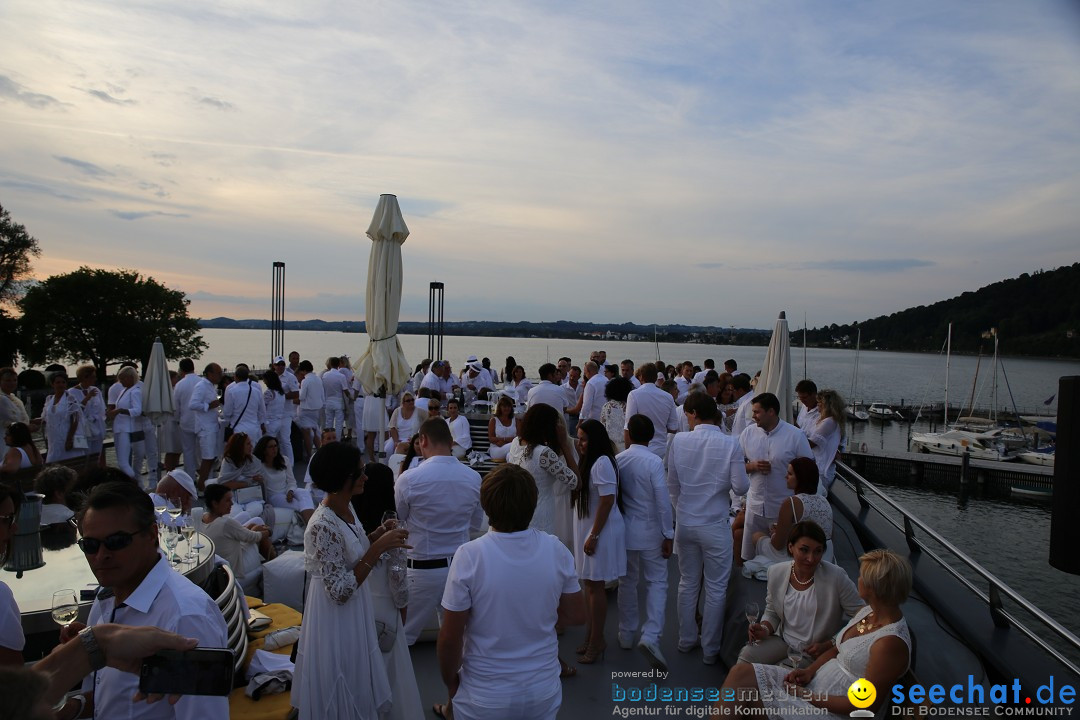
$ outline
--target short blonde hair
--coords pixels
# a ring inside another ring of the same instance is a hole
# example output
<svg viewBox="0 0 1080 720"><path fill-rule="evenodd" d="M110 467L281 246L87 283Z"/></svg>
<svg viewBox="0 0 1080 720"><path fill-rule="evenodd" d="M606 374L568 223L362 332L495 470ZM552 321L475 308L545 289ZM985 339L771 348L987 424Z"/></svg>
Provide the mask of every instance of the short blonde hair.
<svg viewBox="0 0 1080 720"><path fill-rule="evenodd" d="M119 370L116 376L117 380L126 377L131 377L135 380L139 379L138 378L138 372L135 367L130 366L126 366Z"/></svg>
<svg viewBox="0 0 1080 720"><path fill-rule="evenodd" d="M906 600L912 588L912 569L908 560L889 550L876 549L863 554L860 558L860 576L864 585L874 593L883 603L898 605Z"/></svg>

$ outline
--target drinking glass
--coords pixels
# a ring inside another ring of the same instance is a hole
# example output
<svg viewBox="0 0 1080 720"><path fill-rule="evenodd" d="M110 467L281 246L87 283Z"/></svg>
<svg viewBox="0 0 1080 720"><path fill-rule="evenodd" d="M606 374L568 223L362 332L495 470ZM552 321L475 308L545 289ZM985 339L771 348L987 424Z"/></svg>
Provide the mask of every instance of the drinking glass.
<svg viewBox="0 0 1080 720"><path fill-rule="evenodd" d="M190 514L186 514L182 516L182 524L179 529L187 545L187 551L184 558L184 562L193 562L197 559L193 551L191 539L194 533L194 526Z"/></svg>
<svg viewBox="0 0 1080 720"><path fill-rule="evenodd" d="M391 563L390 570L396 573L405 571L407 551L402 546L394 549L389 553ZM402 530L407 530L407 522L399 520L395 524L395 529Z"/></svg>
<svg viewBox="0 0 1080 720"><path fill-rule="evenodd" d="M183 512L182 508L180 506L174 505L171 501L167 501L167 507L166 509L168 514L173 521L177 520Z"/></svg>
<svg viewBox="0 0 1080 720"><path fill-rule="evenodd" d="M744 610L749 626L757 623L760 613L760 606L757 602L746 603ZM758 643L756 639L749 641L749 645L757 645Z"/></svg>
<svg viewBox="0 0 1080 720"><path fill-rule="evenodd" d="M388 527L392 528L397 525L397 512L388 510L383 513L381 520L382 523L385 527L389 521L395 521ZM387 561L390 557L389 552L385 552L380 555L380 560Z"/></svg>
<svg viewBox="0 0 1080 720"><path fill-rule="evenodd" d="M804 651L805 643L798 641L794 641L789 645L788 652L788 657L792 664L792 669L798 669L805 658Z"/></svg>
<svg viewBox="0 0 1080 720"><path fill-rule="evenodd" d="M158 522L159 529L164 528L165 524L162 517L166 512L168 507L167 503L163 498L155 502L154 509Z"/></svg>
<svg viewBox="0 0 1080 720"><path fill-rule="evenodd" d="M179 538L178 534L175 528L171 527L166 527L164 531L169 563L175 568L179 563L179 557L175 555L175 551Z"/></svg>
<svg viewBox="0 0 1080 720"><path fill-rule="evenodd" d="M62 627L68 625L77 617L78 611L78 605L76 593L74 589L63 589L54 592L52 596L51 613L54 620Z"/></svg>

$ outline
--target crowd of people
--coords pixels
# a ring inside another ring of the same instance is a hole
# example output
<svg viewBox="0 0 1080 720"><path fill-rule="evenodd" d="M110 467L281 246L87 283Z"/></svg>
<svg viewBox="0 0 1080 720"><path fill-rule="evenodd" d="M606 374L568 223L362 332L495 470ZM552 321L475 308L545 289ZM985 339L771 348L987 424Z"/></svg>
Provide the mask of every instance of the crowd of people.
<svg viewBox="0 0 1080 720"><path fill-rule="evenodd" d="M322 373L296 352L275 359L259 383L246 365L236 365L229 381L215 362L196 375L193 361L183 359L174 378L174 415L161 426L147 422L136 368L124 367L104 394L91 367L49 377L51 393L40 418L31 419L14 392L11 368L0 370L5 436L3 472L21 472L51 463L39 477L47 501L75 516L88 564L111 594L95 599L90 622L157 626L214 646L226 645L220 611L192 593L158 552L157 501L202 507L201 527L247 591L257 593L262 562L273 558L278 509L302 531L308 584L291 701L304 717L417 717L419 698L408 650L427 629L438 628L438 658L449 701L435 706L436 715L461 718L554 718L561 702L561 682L606 657L607 590L617 583L617 643L667 671L662 645L671 555L678 565L676 649L712 666L719 661L731 572L767 582L765 615L749 624L748 643L726 679L730 687L764 689L795 683L830 694L827 710L846 713L840 685L846 676L886 679L906 672L909 644L899 607L910 585L910 570L892 554L865 555L858 589L831 558L832 514L826 498L845 433L843 401L837 392L800 381L796 423L781 420L783 398L754 390L755 381L729 359L719 373L714 364L610 363L598 350L580 367L567 357L539 366L534 383L511 356L501 371L471 355L457 375L447 360L423 361L401 393L367 397L345 357L328 358ZM119 671L101 670L87 684L76 709L61 708L62 720L130 700L132 680ZM466 408L489 407L487 456L496 468L483 478L467 461L474 449ZM96 482L48 473L67 460L90 457ZM556 633L584 624L576 661L559 657ZM20 650L8 614L0 638L0 661ZM0 531L16 517L17 492L0 497ZM206 699L170 706L178 718L207 713ZM805 653L807 665L775 669L791 646ZM116 467L104 469L103 442L111 420ZM31 431L45 427L46 456L37 449ZM14 604L0 589L0 614ZM389 431L383 448L375 437L380 426ZM163 587L178 596L163 605Z"/></svg>

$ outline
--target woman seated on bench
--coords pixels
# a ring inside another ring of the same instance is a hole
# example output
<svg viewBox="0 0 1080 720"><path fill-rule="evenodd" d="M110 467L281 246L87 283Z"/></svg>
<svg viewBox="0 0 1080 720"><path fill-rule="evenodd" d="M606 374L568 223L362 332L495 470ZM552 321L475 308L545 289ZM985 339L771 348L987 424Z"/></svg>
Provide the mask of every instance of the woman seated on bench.
<svg viewBox="0 0 1080 720"><path fill-rule="evenodd" d="M261 463L260 473L263 478L265 500L275 507L288 508L301 514L305 526L315 510L310 491L298 487L292 470L285 457L279 452L278 438L264 435L255 446L254 455Z"/></svg>
<svg viewBox="0 0 1080 720"><path fill-rule="evenodd" d="M216 553L226 560L246 593L257 596L262 572L259 556L266 560L272 559L275 555L270 539L270 529L263 524L250 528L242 526L230 513L233 505L232 492L228 487L218 484L209 484L205 491L206 512L203 517L203 533L213 541Z"/></svg>

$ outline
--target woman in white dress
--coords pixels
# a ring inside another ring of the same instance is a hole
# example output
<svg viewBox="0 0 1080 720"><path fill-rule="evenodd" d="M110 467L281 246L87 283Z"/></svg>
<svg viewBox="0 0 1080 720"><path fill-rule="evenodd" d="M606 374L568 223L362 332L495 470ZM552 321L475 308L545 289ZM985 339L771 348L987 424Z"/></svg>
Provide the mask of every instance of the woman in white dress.
<svg viewBox="0 0 1080 720"><path fill-rule="evenodd" d="M314 511L314 507L311 495L306 489L298 488L291 465L279 451L279 439L268 435L261 438L255 446L253 455L262 463L258 473L262 476L265 500L275 507L292 509L302 516L304 524L308 523Z"/></svg>
<svg viewBox="0 0 1080 720"><path fill-rule="evenodd" d="M396 446L399 442L406 441L419 431L420 425L429 418L427 411L417 407L415 396L409 392L402 394L401 405L393 411L389 425L389 432L390 436L386 441L384 451L388 454L393 453Z"/></svg>
<svg viewBox="0 0 1080 720"><path fill-rule="evenodd" d="M47 451L46 462L50 463L85 456L86 448L79 449L74 446L75 437L81 414L76 403L68 394L68 376L60 371L53 373L50 382L54 393L46 399L42 414L42 421L46 428L47 438Z"/></svg>
<svg viewBox="0 0 1080 720"><path fill-rule="evenodd" d="M307 527L304 540L305 568L309 574L304 616L296 660L291 702L302 718L376 720L390 712L393 696L376 630L370 586L367 581L382 553L406 546L407 531L381 526L368 536L356 518L349 500L364 491L365 481L359 449L337 442L322 446L311 460L312 481L326 495Z"/></svg>
<svg viewBox="0 0 1080 720"><path fill-rule="evenodd" d="M589 618L586 624L586 642L578 648L579 663L592 664L603 655L607 645L603 635L607 605L605 583L626 575L626 557L623 519L618 504L618 478L613 447L603 425L598 420L588 420L578 425L577 431L581 484L572 494L571 502L575 510L574 551L577 571L585 587Z"/></svg>
<svg viewBox="0 0 1080 720"><path fill-rule="evenodd" d="M516 400L518 405L523 405L527 402L528 394L532 387L532 383L526 376L525 367L518 365L513 369L510 381L505 384L506 388Z"/></svg>
<svg viewBox="0 0 1080 720"><path fill-rule="evenodd" d="M80 420L81 432L87 439L88 448L83 452L97 458L101 452L106 430L106 407L102 394L97 386L97 375L93 365L85 365L78 368L76 372L77 384L67 392L78 404L82 415Z"/></svg>
<svg viewBox="0 0 1080 720"><path fill-rule="evenodd" d="M230 515L233 504L233 491L222 485L208 484L205 490L206 511L202 518L202 532L214 542L215 552L228 563L247 594L261 597L262 559L272 559L275 554L270 541L271 529L264 525L245 527Z"/></svg>
<svg viewBox="0 0 1080 720"><path fill-rule="evenodd" d="M577 487L579 482L577 461L569 445L569 438L559 421L559 412L549 405L542 403L528 409L521 421L519 438L510 445L506 462L522 467L529 471L537 485L538 499L529 527L555 535L570 549L574 548L573 525L570 504L570 492Z"/></svg>
<svg viewBox="0 0 1080 720"><path fill-rule="evenodd" d="M910 662L910 633L900 607L912 587L912 570L907 560L887 550L874 550L860 556L859 594L868 604L833 638L834 646L823 653L808 667L793 670L782 666L740 663L731 668L723 688L752 689L753 693L735 693L736 701L716 704L721 714L757 714L751 708L764 708L770 718L803 718L815 713L811 706L824 709L828 718L846 718L856 708L849 699L848 689L857 679L864 678L881 690L869 709L874 710L889 694L883 690L891 687L907 672ZM786 689L794 684L806 692L792 695ZM749 700L753 697L764 697L765 701Z"/></svg>
<svg viewBox="0 0 1080 720"><path fill-rule="evenodd" d="M519 423L514 414L514 400L504 395L499 397L494 413L489 421L488 434L489 445L488 454L494 461L505 461L513 443L519 432Z"/></svg>
<svg viewBox="0 0 1080 720"><path fill-rule="evenodd" d="M121 369L117 374L117 382L122 388L111 408L106 412L106 417L113 421L113 436L117 467L130 477L136 478L132 463L132 444L144 442L138 434L142 432L140 418L142 411L141 389L136 385L138 374L134 367L127 366Z"/></svg>
<svg viewBox="0 0 1080 720"><path fill-rule="evenodd" d="M626 403L629 393L633 390L633 386L629 380L621 376L617 376L609 381L605 386L604 390L606 401L601 410L600 419L615 450L620 451L626 448L624 436Z"/></svg>
<svg viewBox="0 0 1080 720"><path fill-rule="evenodd" d="M756 556L744 562L743 575L747 577L753 576L764 581L769 566L789 559L787 548L789 532L796 523L806 520L815 522L824 531L827 541L825 559L829 563L833 560L832 544L833 522L832 508L827 499L818 493L819 478L817 465L812 458L796 458L788 465L786 478L787 488L794 493L781 504L777 522L770 529L770 533L754 533Z"/></svg>
<svg viewBox="0 0 1080 720"><path fill-rule="evenodd" d="M818 494L826 497L834 479L837 452L845 436L845 402L836 390L826 389L819 392L817 397L818 401L819 418L808 438L820 476Z"/></svg>
<svg viewBox="0 0 1080 720"><path fill-rule="evenodd" d="M291 441L292 409L294 405L287 400L280 378L273 369L263 372L262 379L266 388L263 399L266 409L266 435L275 437L278 441L280 454L287 458L292 458Z"/></svg>

